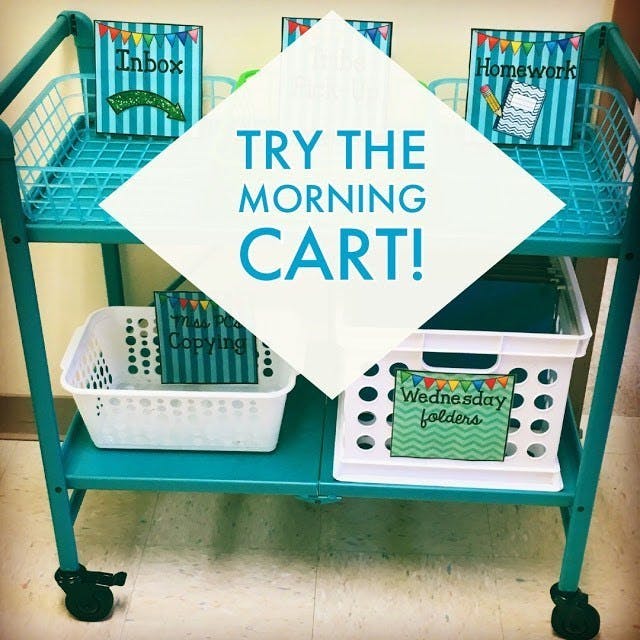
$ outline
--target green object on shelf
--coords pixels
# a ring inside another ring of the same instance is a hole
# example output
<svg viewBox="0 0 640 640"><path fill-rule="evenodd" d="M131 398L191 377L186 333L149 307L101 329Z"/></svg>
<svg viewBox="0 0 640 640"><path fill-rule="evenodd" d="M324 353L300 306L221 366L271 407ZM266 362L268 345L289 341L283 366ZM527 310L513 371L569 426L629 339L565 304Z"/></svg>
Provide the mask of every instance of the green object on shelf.
<svg viewBox="0 0 640 640"><path fill-rule="evenodd" d="M244 72L239 76L235 86L234 91L243 85L249 78L258 73L259 69L254 69L252 70L248 70Z"/></svg>

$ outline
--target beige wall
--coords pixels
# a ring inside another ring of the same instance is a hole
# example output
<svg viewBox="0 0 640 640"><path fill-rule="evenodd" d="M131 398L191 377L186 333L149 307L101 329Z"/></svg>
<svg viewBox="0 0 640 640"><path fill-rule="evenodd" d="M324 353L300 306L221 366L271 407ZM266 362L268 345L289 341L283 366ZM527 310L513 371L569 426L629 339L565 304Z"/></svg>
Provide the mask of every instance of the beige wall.
<svg viewBox="0 0 640 640"><path fill-rule="evenodd" d="M91 18L203 24L205 31L204 72L236 76L243 70L261 66L280 51L280 18L285 15L321 16L332 8L345 17L392 20L394 24L393 58L414 75L428 81L440 76L466 76L469 30L473 27L484 27L556 30L583 30L594 22L611 19L613 0L485 0L457 0L450 2L426 0L399 0L394 2L347 0L206 0L125 0L4 0L0 5L0 22L3 34L0 49L0 75L4 76L62 9L71 8L86 12ZM89 312L105 304L105 288L101 277L100 252L96 246L55 245L32 246L32 250L55 393L60 393L58 364L73 328L82 323ZM0 258L0 395L29 393L5 255L2 249ZM151 291L173 276L172 271L144 247L129 247L124 252L123 260L130 303L145 304ZM50 77L75 70L72 44L67 42L2 117L11 124L28 102Z"/></svg>

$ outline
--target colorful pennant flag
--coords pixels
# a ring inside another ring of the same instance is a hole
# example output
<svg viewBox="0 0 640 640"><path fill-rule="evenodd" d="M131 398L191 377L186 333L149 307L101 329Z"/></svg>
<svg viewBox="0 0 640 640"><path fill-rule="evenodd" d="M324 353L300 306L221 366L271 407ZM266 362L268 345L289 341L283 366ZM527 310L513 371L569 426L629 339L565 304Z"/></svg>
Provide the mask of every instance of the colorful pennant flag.
<svg viewBox="0 0 640 640"><path fill-rule="evenodd" d="M378 37L381 36L386 40L388 37L389 24L386 25L382 25L378 27L359 29L358 31L364 35L369 37L375 44ZM307 32L311 25L307 25L291 20L287 20L287 30L289 35L293 34L296 30L300 30L300 36Z"/></svg>
<svg viewBox="0 0 640 640"><path fill-rule="evenodd" d="M477 379L463 379L457 378L453 379L445 378L436 378L429 376L422 376L403 369L398 371L400 382L403 385L409 381L413 387L417 387L421 382L428 391L435 383L438 390L443 390L448 386L452 392L459 386L466 392L473 386L477 391L481 391L484 385L489 390L493 390L498 383L503 389L507 387L509 380L509 376L500 376Z"/></svg>
<svg viewBox="0 0 640 640"><path fill-rule="evenodd" d="M126 44L131 37L137 46L143 39L147 46L150 46L155 38L160 47L164 37L172 47L177 39L184 45L189 36L193 42L197 44L199 36L199 29L190 29L185 31L161 34L154 34L138 32L134 32L113 27L103 23L98 22L98 33L100 38L104 37L108 32L110 37L111 41L115 41L118 36L120 36L123 44ZM294 23L293 31L296 28ZM292 32L290 24L290 33Z"/></svg>
<svg viewBox="0 0 640 640"><path fill-rule="evenodd" d="M434 384L435 380L434 378L426 377L424 379L424 386L428 389Z"/></svg>
<svg viewBox="0 0 640 640"><path fill-rule="evenodd" d="M478 31L477 36L477 43L479 47L486 43L491 51L498 43L502 53L505 53L510 45L515 54L522 47L527 56L534 46L546 46L552 55L559 46L563 53L565 52L570 43L576 51L580 47L581 34L570 38L554 39L545 41L531 42L525 42L495 37Z"/></svg>

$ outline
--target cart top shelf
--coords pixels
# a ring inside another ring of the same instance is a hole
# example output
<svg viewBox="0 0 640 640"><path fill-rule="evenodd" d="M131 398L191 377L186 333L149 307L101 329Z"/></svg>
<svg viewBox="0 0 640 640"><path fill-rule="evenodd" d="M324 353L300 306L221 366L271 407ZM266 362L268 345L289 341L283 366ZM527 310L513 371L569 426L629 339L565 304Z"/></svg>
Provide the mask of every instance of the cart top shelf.
<svg viewBox="0 0 640 640"><path fill-rule="evenodd" d="M95 134L95 82L93 76L76 74L54 79L34 101L13 128L16 151L16 163L29 235L31 241L84 242L139 242L134 236L111 218L99 205L103 199L171 143L169 138ZM626 103L617 91L597 85L583 85L579 88L572 146L567 148L504 146L503 151L566 202L566 207L528 239L516 250L521 253L568 255L618 255L633 179L633 161L640 139ZM443 79L431 83L430 89L460 114L464 109L466 89L465 79ZM203 83L204 113L211 109L233 89L234 80L220 76L206 76Z"/></svg>

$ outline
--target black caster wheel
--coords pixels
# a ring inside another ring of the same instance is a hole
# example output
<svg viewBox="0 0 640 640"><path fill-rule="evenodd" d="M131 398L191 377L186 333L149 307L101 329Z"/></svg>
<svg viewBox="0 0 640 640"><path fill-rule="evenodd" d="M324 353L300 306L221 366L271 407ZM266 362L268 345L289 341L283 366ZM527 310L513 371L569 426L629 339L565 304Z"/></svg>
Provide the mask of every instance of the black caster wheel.
<svg viewBox="0 0 640 640"><path fill-rule="evenodd" d="M67 610L77 619L89 622L96 622L104 619L110 614L115 600L109 586L121 586L125 584L126 578L126 573L120 572L114 574L101 572L88 571L83 565L79 565L77 570L66 570L58 569L55 574L55 579L57 583L66 594L65 603Z"/></svg>
<svg viewBox="0 0 640 640"><path fill-rule="evenodd" d="M553 610L551 618L552 627L556 634L566 640L591 640L598 634L600 627L600 617L596 609L592 606L585 603L582 604L567 602L556 605Z"/></svg>
<svg viewBox="0 0 640 640"><path fill-rule="evenodd" d="M66 608L76 619L88 622L94 622L104 620L110 613L113 607L114 599L112 592L108 587L87 584L77 588L71 593L67 594L65 601Z"/></svg>

